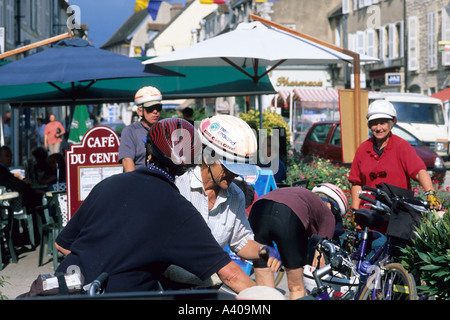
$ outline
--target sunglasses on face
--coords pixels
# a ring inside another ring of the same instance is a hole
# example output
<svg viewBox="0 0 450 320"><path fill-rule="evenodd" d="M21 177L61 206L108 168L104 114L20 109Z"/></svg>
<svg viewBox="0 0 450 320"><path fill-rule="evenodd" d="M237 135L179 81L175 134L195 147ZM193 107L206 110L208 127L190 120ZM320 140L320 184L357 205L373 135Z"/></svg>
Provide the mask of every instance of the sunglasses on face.
<svg viewBox="0 0 450 320"><path fill-rule="evenodd" d="M151 113L155 111L156 110L157 112L161 112L162 110L162 104L155 104L157 105L153 105L149 107L143 107L143 108L147 113Z"/></svg>
<svg viewBox="0 0 450 320"><path fill-rule="evenodd" d="M385 170L383 171L375 172L371 172L369 175L372 180L373 180L379 177L381 178L385 178L387 175L386 171Z"/></svg>

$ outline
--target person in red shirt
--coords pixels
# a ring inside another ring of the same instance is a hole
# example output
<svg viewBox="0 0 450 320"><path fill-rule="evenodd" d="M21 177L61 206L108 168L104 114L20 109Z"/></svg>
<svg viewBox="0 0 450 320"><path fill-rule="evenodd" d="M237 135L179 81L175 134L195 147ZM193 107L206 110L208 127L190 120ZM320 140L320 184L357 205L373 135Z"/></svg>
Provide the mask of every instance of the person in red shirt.
<svg viewBox="0 0 450 320"><path fill-rule="evenodd" d="M56 116L51 113L49 118L50 122L46 125L44 133L45 138L44 142L45 144L45 148L48 148L50 155L54 153L59 153L61 149L61 144L62 140L61 137L65 134L65 130L63 126L60 122L56 120Z"/></svg>
<svg viewBox="0 0 450 320"><path fill-rule="evenodd" d="M350 171L349 180L352 185L352 209L358 209L362 204L359 198L359 193L364 185L375 188L377 184L386 183L406 189L411 189L411 179L418 181L424 190L431 207L440 210L441 204L435 193L430 175L426 172L426 167L423 161L417 154L411 145L405 140L393 134L390 132L397 120L397 114L395 108L389 101L383 100L376 100L369 105L367 114L368 126L373 136L362 143L357 150Z"/></svg>

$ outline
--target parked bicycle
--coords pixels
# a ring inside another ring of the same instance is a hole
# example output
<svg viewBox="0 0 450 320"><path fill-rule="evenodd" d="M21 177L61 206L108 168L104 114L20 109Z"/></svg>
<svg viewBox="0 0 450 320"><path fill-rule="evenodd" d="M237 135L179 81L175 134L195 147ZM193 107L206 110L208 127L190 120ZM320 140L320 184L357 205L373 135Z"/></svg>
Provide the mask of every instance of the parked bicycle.
<svg viewBox="0 0 450 320"><path fill-rule="evenodd" d="M406 190L385 184L377 188L363 187L363 193L359 197L369 203L370 209L360 209L355 211L355 222L363 229L359 234L349 232L342 246L325 239L318 240L317 249L323 254L327 262L327 266L312 271L313 280L316 286L315 292L311 293L314 298L319 299L399 300L411 300L418 299L414 279L395 258L394 251L397 245L401 245L413 238L413 225L418 226L422 214L427 211L427 203L417 198ZM368 250L372 243L371 233L370 229L379 227L385 220L389 221L385 241L379 248ZM341 288L346 288L346 292L335 293L336 279L340 279L337 283ZM369 197L364 194L374 195L374 198Z"/></svg>

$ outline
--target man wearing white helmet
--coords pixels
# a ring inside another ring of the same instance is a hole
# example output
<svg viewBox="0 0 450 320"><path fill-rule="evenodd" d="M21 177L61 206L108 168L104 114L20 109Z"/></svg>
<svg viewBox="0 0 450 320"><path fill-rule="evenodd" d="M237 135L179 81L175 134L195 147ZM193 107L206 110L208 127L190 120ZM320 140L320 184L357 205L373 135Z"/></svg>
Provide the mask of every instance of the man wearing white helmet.
<svg viewBox="0 0 450 320"><path fill-rule="evenodd" d="M350 171L349 180L352 184L352 208L357 210L360 206L359 191L361 191L363 185L374 187L379 184L386 183L405 189L411 189L411 185L410 178L418 181L425 190L432 208L441 209L441 203L436 197L430 175L427 173L425 164L412 147L407 141L393 134L391 131L397 120L397 114L395 108L389 101L383 100L376 100L369 105L367 116L368 124L372 137L362 143L357 150ZM386 225L380 231L385 231Z"/></svg>
<svg viewBox="0 0 450 320"><path fill-rule="evenodd" d="M256 160L257 144L255 134L245 121L236 117L228 115L218 115L203 120L200 125L199 133L203 147L202 163L176 179L176 184L181 194L197 208L207 223L220 246L224 247L228 244L229 248L240 257L249 260L259 259L261 251L269 254L266 264L276 272L280 265L278 254L274 248L263 246L254 240L254 235L251 229L246 216L244 195L240 188L231 181L238 176L256 175L257 170L255 164Z"/></svg>
<svg viewBox="0 0 450 320"><path fill-rule="evenodd" d="M305 188L294 187L278 188L260 197L253 205L249 215L249 222L255 234L255 240L261 243L270 243L275 242L280 253L281 260L286 270L290 299L294 300L303 297L306 293L303 282L303 269L307 262L308 238L315 234L332 239L337 228L337 222L341 221L348 208L348 203L345 195L341 189L332 184L325 183L314 187L311 191ZM274 287L274 275L261 261L255 261L253 265L255 269L256 282L260 285Z"/></svg>
<svg viewBox="0 0 450 320"><path fill-rule="evenodd" d="M147 86L138 90L135 95L135 104L137 107L137 112L141 119L141 120L125 127L121 134L121 142L119 148L119 163L121 163L125 172L133 171L138 167L145 166L145 149L141 139L146 137L150 128L159 121L162 108L162 97L161 93L156 87Z"/></svg>

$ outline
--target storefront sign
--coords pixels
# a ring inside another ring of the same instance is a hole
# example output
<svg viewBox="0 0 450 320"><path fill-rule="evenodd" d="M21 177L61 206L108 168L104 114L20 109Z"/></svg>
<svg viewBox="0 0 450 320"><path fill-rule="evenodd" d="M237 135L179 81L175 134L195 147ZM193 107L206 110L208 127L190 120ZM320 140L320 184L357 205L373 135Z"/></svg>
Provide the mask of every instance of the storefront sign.
<svg viewBox="0 0 450 320"><path fill-rule="evenodd" d="M123 168L118 162L118 153L120 141L118 136L115 131L108 127L104 126L96 126L85 133L80 144L76 144L71 146L70 150L66 152L67 180L68 214L69 219L73 216L94 186L102 180L112 175L124 172Z"/></svg>
<svg viewBox="0 0 450 320"><path fill-rule="evenodd" d="M289 87L297 87L301 86L310 87L322 87L324 82L320 81L306 81L290 80L289 77L277 77L276 87L284 87L282 86Z"/></svg>
<svg viewBox="0 0 450 320"><path fill-rule="evenodd" d="M386 73L385 76L385 84L388 85L393 86L397 86L401 85L402 81L402 77L401 73Z"/></svg>

